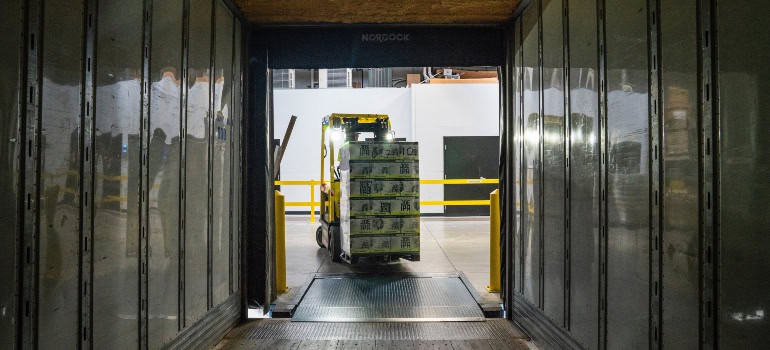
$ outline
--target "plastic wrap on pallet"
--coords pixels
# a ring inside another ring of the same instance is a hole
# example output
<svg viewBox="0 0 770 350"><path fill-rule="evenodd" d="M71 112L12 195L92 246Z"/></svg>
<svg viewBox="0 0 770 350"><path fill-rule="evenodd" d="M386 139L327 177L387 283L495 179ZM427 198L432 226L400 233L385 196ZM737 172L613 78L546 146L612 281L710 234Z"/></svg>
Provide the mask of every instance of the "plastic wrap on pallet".
<svg viewBox="0 0 770 350"><path fill-rule="evenodd" d="M340 228L341 232L340 236L341 250L349 256L356 253L353 250L353 244L350 238L350 222L351 218L350 201L350 169L349 152L347 147L342 147L339 154L340 164L339 168L340 182L340 193L338 194L340 197Z"/></svg>
<svg viewBox="0 0 770 350"><path fill-rule="evenodd" d="M418 255L420 250L419 235L420 231L419 172L418 145L414 142L350 142L342 146L339 153L340 165L339 169L340 187L340 223L342 235L342 250L351 258L364 255L377 255L413 256Z"/></svg>

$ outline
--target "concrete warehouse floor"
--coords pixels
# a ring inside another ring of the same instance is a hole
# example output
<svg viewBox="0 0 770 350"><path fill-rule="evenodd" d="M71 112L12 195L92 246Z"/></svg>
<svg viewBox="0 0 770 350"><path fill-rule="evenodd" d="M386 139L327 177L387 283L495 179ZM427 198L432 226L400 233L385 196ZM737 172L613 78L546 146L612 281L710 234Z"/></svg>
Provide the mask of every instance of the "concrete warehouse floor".
<svg viewBox="0 0 770 350"><path fill-rule="evenodd" d="M289 303L313 273L325 273L409 272L420 273L440 273L463 272L473 285L484 303L500 303L499 293L488 293L485 288L489 282L489 217L461 217L457 218L437 217L425 217L421 219L421 261L413 262L402 259L391 264L368 264L354 265L332 262L326 249L318 247L315 241L315 233L319 223L309 223L309 216L289 215L286 219L286 239L287 285L291 290L279 296L277 303Z"/></svg>

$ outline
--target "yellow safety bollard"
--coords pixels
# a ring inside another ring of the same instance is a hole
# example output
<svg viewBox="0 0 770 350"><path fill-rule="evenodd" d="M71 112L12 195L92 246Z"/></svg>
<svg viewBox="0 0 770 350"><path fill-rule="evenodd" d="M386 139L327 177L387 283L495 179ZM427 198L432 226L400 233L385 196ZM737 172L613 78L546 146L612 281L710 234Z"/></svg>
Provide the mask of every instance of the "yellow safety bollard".
<svg viewBox="0 0 770 350"><path fill-rule="evenodd" d="M315 221L315 199L314 184L314 180L310 180L310 223L314 223Z"/></svg>
<svg viewBox="0 0 770 350"><path fill-rule="evenodd" d="M489 275L490 283L486 288L489 293L500 293L500 222L499 199L499 190L497 189L490 193L490 277Z"/></svg>
<svg viewBox="0 0 770 350"><path fill-rule="evenodd" d="M275 230L276 234L275 249L276 286L278 294L288 291L286 279L286 252L285 231L286 227L285 222L285 205L284 196L280 191L275 191Z"/></svg>

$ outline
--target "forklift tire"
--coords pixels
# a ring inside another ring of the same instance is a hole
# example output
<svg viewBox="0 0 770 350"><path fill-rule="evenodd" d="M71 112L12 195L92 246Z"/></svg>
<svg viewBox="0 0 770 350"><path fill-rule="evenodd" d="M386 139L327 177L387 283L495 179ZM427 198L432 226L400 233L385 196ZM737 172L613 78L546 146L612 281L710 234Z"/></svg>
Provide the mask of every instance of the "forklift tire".
<svg viewBox="0 0 770 350"><path fill-rule="evenodd" d="M322 226L319 226L317 230L316 231L316 241L319 247L321 248L325 248L325 246L323 244L322 238L323 230Z"/></svg>
<svg viewBox="0 0 770 350"><path fill-rule="evenodd" d="M329 226L329 246L328 248L333 262L342 262L341 253L341 245L339 231L339 226Z"/></svg>

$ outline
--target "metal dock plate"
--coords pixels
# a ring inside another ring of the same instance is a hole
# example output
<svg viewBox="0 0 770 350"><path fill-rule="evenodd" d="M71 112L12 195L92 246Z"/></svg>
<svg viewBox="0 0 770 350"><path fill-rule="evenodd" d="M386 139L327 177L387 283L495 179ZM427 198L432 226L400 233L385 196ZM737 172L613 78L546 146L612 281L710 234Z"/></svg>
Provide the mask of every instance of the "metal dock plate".
<svg viewBox="0 0 770 350"><path fill-rule="evenodd" d="M308 289L294 313L292 321L331 322L405 322L440 321L484 321L484 315L473 296L459 277L372 276L352 276L348 277L316 277Z"/></svg>

